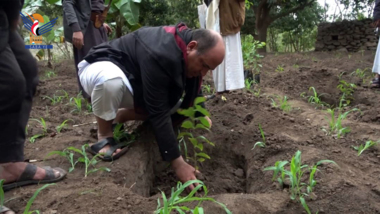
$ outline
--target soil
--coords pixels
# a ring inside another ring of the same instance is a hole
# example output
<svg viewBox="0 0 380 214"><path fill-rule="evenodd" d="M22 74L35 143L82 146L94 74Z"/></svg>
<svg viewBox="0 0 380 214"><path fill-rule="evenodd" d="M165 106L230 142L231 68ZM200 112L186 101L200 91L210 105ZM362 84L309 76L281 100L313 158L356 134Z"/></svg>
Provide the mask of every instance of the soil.
<svg viewBox="0 0 380 214"><path fill-rule="evenodd" d="M331 164L321 164L315 176L317 183L311 196L305 199L312 213L380 213L380 159L380 152L377 146L372 147L359 156L353 147L364 143L368 140L378 140L380 136L380 102L376 102L380 91L368 87L372 78L371 69L374 56L374 52L347 53L343 52L312 52L308 53L278 54L267 54L262 61L263 68L260 77L260 84L255 86L254 90L261 89L259 96L245 89L223 94L227 101L222 100L220 96L208 101L206 105L211 114L213 124L211 132L203 134L214 143L216 147L206 146L205 151L211 158L200 166L201 176L209 191L209 195L226 205L234 213L276 213L293 214L306 213L300 203L290 199L289 184L281 188L276 181L272 181L273 172L263 170L281 160L290 160L297 150L302 151L302 163L310 165L326 159L335 161L338 166ZM32 206L32 210L39 210L43 213L153 213L157 206L157 199L161 197L161 190L168 194L176 184L175 176L168 164L162 161L149 127L140 129L138 138L132 145L128 153L113 163L99 162L97 167L104 166L110 168L111 172L96 172L84 177L84 166L80 162L66 179L42 191L38 196ZM74 109L65 98L62 103L53 105L44 96L53 96L63 89L72 97L77 96L77 83L73 60L65 60L56 64L54 70L57 76L49 78L45 77L45 72L49 71L44 61L39 62L41 81L38 88L30 118L45 118L48 128L48 135L38 139L33 143L27 141L25 145L25 159L37 160L36 164L41 165L59 166L68 170L70 165L66 158L55 155L46 157L50 151L61 151L70 146L78 148L87 143L96 142L93 130L96 124L90 124L74 127L72 125L90 123L96 120L85 108L80 113L70 112ZM310 96L309 88L314 86L318 94L326 93L321 97L324 102L337 106L342 92L337 88L340 80L357 85L350 105L343 110L358 108L362 112L354 112L343 122L344 126L350 127L351 131L342 138L326 135L323 128L328 126L328 113L299 95L303 92ZM40 186L34 185L13 190L6 193L6 206L10 207L18 213L22 213L27 201ZM275 95L287 96L293 110L286 112L271 105L271 98L275 99ZM43 132L37 122L30 120L28 128L28 138ZM224 213L218 205L208 202L203 204L206 213ZM255 143L262 140L258 125L264 130L267 146L253 148ZM358 68L363 69L368 68L365 80L350 74ZM69 118L68 126L59 133L55 133L55 127ZM133 131L139 124L127 123L128 130ZM208 76L203 84L212 86L212 78ZM279 65L283 68L282 72L276 71Z"/></svg>

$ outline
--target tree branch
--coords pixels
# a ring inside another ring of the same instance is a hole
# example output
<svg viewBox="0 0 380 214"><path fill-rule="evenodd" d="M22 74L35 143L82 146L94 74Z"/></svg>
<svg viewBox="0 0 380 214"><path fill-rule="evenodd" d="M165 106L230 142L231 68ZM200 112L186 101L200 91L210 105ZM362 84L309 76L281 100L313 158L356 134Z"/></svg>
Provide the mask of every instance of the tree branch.
<svg viewBox="0 0 380 214"><path fill-rule="evenodd" d="M303 9L308 6L312 5L315 1L316 0L310 0L310 1L304 4L298 6L290 10L283 12L280 13L270 19L270 22L272 22L277 19L284 17L291 13L293 13Z"/></svg>

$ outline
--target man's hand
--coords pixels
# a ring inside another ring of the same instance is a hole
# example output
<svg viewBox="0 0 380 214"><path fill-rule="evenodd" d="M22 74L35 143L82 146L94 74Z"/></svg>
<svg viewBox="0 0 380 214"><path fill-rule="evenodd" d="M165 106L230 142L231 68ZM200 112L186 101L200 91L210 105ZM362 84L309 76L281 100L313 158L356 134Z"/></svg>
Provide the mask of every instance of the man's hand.
<svg viewBox="0 0 380 214"><path fill-rule="evenodd" d="M73 44L77 49L81 49L82 48L84 44L83 37L83 33L81 31L75 32L73 34L73 40L72 38Z"/></svg>
<svg viewBox="0 0 380 214"><path fill-rule="evenodd" d="M108 24L104 23L103 22L103 26L106 30L107 35L108 34L112 33L112 29L111 28Z"/></svg>
<svg viewBox="0 0 380 214"><path fill-rule="evenodd" d="M211 129L212 123L211 119L207 116L205 116L205 120L206 118L209 123L210 125L209 129L210 127Z"/></svg>
<svg viewBox="0 0 380 214"><path fill-rule="evenodd" d="M184 183L190 180L195 180L197 179L195 175L197 173L201 173L197 170L195 170L195 168L187 163L183 160L182 156L179 157L171 162L172 167L176 174L176 175L180 181L180 182ZM191 191L194 189L194 185L197 186L198 184L196 183L191 185L190 185L188 190Z"/></svg>

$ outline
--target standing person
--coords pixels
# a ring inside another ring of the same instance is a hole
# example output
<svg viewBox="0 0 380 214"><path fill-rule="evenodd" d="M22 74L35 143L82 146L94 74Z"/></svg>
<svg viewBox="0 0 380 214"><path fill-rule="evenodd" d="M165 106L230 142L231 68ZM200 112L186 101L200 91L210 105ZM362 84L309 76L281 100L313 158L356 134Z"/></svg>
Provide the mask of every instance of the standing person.
<svg viewBox="0 0 380 214"><path fill-rule="evenodd" d="M226 49L226 53L224 61L212 72L216 94L219 94L233 90L244 88L244 72L242 52L240 34L240 30L245 20L245 0L212 0L211 3L205 2L209 4L206 17L206 28L218 31L222 35Z"/></svg>
<svg viewBox="0 0 380 214"><path fill-rule="evenodd" d="M102 14L105 8L104 4L104 0L63 0L63 18L64 32L65 40L73 44L73 49L75 66L78 73L78 65L83 59L91 48L108 40L107 33L112 32L111 28L104 22L104 18L102 18ZM89 95L85 93L81 85L78 77L79 90L82 94L84 98L89 98Z"/></svg>
<svg viewBox="0 0 380 214"><path fill-rule="evenodd" d="M24 154L25 128L28 121L32 103L32 99L35 93L38 82L37 69L37 63L29 51L25 48L23 40L16 30L20 12L24 3L24 0L1 0L0 5L0 104L0 180L5 180L3 188L6 191L21 186L32 184L56 182L64 178L67 172L60 168L40 167L24 162ZM3 206L0 209L0 214L14 214L14 212Z"/></svg>
<svg viewBox="0 0 380 214"><path fill-rule="evenodd" d="M378 42L378 46L377 48L373 66L372 72L375 73L375 77L372 81L372 87L375 88L380 88L380 42ZM376 0L375 6L373 14L374 23L372 24L376 27L380 27L380 0Z"/></svg>

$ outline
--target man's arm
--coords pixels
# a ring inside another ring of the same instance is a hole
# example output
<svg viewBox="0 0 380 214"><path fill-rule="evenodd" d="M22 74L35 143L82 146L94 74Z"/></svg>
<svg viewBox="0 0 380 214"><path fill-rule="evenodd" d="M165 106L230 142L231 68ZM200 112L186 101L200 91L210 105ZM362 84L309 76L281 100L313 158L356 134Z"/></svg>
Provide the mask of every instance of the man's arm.
<svg viewBox="0 0 380 214"><path fill-rule="evenodd" d="M71 28L73 32L76 32L81 31L76 14L74 9L74 5L75 5L77 0L63 0L63 8L65 15L66 20L68 24Z"/></svg>

